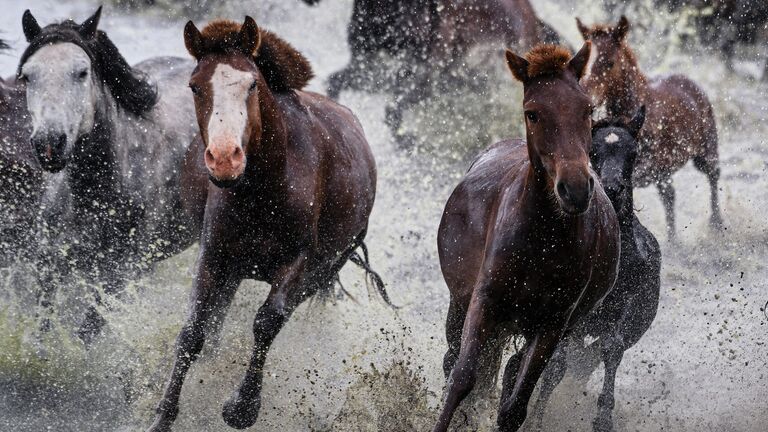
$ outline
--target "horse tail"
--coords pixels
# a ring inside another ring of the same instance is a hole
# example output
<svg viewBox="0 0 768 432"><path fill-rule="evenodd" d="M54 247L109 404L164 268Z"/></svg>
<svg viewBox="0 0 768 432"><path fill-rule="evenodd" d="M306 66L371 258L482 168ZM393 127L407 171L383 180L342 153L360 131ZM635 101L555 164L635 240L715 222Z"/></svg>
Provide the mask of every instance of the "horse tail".
<svg viewBox="0 0 768 432"><path fill-rule="evenodd" d="M362 256L358 251L354 251L349 257L349 261L353 263L364 270L366 274L366 285L372 283L381 297L388 305L394 309L399 309L391 301L382 278L378 273L371 268L370 263L368 249L365 243L361 240L359 244L359 248L362 252Z"/></svg>

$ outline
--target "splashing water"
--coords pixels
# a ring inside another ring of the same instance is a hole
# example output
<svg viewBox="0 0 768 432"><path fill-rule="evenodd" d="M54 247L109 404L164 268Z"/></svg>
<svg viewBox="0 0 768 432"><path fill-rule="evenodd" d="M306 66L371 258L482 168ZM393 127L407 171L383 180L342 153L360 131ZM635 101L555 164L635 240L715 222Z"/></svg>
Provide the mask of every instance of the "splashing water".
<svg viewBox="0 0 768 432"><path fill-rule="evenodd" d="M428 430L434 421L444 385L442 366L447 293L437 262L435 234L445 200L478 149L497 139L521 135L520 88L506 73L497 48L479 50L473 68L490 68L489 83L485 92L459 91L416 107L405 123L423 137L413 150L398 150L383 121L387 95L346 92L340 100L360 117L378 162L380 184L367 238L373 267L383 275L398 312L392 311L367 292L362 272L349 265L340 274L346 288L358 301L309 302L298 309L275 342L267 358L261 414L254 429L266 431L394 431ZM652 3L643 1L626 12L638 14L631 38L646 73L685 72L706 88L718 116L725 232L719 235L708 230L708 187L703 176L689 166L676 174L679 244L664 243L664 215L655 189L636 190L640 219L663 241L662 298L656 322L636 347L627 352L617 377L615 421L618 431L763 430L767 423L768 355L765 317L760 310L768 295L768 234L764 216L768 203L767 85L727 73L719 58L700 49L682 50L681 35L689 31L679 16L640 7ZM158 265L153 274L130 285L123 297L102 310L109 323L106 332L87 350L73 336L75 317L82 315L84 289L58 293L55 329L40 343L29 337L37 325L31 312L34 286L22 269L2 273L0 313L0 430L139 430L149 425L172 361L174 339L185 317L196 247ZM269 287L262 283L244 282L235 298L217 346L208 346L186 380L175 430L213 431L228 430L220 415L221 407L244 373L252 342L251 322ZM215 12L235 19L247 13L294 44L312 60L317 76L310 88L323 93L325 79L349 60L345 31L352 0L325 1L311 8L298 1L230 2ZM185 55L180 31L186 18L175 12L128 13L108 7L101 25L132 64L153 55ZM545 418L546 430L590 431L602 376L599 371L591 376L567 378L555 392ZM571 47L582 44L572 17L590 22L608 19L597 1L534 1L539 15L564 35ZM20 29L21 1L1 0L0 28L16 50L0 58L0 69L11 75L24 44ZM90 1L63 3L46 0L31 5L42 22L89 15L95 6ZM474 425L464 430L492 430L497 399L492 398L470 414Z"/></svg>

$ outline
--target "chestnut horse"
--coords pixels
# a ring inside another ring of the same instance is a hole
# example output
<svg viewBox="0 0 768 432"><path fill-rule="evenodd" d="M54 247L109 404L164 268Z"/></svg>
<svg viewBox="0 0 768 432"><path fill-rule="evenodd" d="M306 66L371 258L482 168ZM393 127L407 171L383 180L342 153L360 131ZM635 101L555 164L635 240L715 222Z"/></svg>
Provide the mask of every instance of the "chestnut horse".
<svg viewBox="0 0 768 432"><path fill-rule="evenodd" d="M542 430L541 423L548 399L569 368L576 370L583 377L588 377L602 360L605 366L602 391L598 399L598 412L592 426L595 432L613 432L612 412L615 404L614 390L616 374L625 352L637 343L647 331L655 319L659 303L660 285L661 254L658 242L651 232L641 224L634 211L633 190L633 173L638 151L637 138L644 122L645 110L643 106L628 123L620 119L599 120L592 128L593 138L590 160L617 214L621 236L621 253L618 278L615 287L603 300L599 307L582 320L561 342L542 376L539 396L534 408L534 415L538 423L538 430ZM586 348L584 344L588 335L595 341ZM578 360L571 362L572 357Z"/></svg>
<svg viewBox="0 0 768 432"><path fill-rule="evenodd" d="M42 189L42 171L29 141L30 135L30 119L27 111L24 91L13 77L6 80L0 78L0 267L6 267L19 260L26 260L34 249L33 233ZM7 47L0 39L0 49Z"/></svg>
<svg viewBox="0 0 768 432"><path fill-rule="evenodd" d="M675 236L675 216L674 212L675 192L672 182L672 175L692 159L696 168L708 177L711 194L711 227L718 228L722 226L718 194L718 183L720 175L717 131L713 109L704 91L684 75L676 75L650 80L641 72L636 58L626 39L630 23L623 15L615 27L600 25L585 27L577 17L577 25L585 40L590 40L595 44L598 54L585 86L600 105L605 103L608 117L618 117L635 112L644 104L647 108L647 119L639 137L640 149L634 176L636 186L641 188L654 183L659 191L666 212L668 237L673 240Z"/></svg>
<svg viewBox="0 0 768 432"><path fill-rule="evenodd" d="M189 178L187 193L200 194L199 167L209 176L200 254L188 320L178 336L176 358L152 431L167 431L178 414L179 395L187 372L202 348L207 335L216 331L242 279L266 280L272 288L254 320L253 329L255 340L250 364L238 390L224 406L223 417L230 426L241 429L253 425L259 414L264 361L270 346L297 306L318 292L329 292L341 267L350 259L362 265L376 280L380 294L389 301L379 278L353 251L363 244L375 195L377 168L360 124L350 110L321 95L300 91L313 75L308 61L287 43L270 32L259 29L252 18L246 17L243 25L223 20L213 21L200 32L190 20L184 30L186 48L198 62L190 80L201 138L194 143L194 158L186 165L184 176Z"/></svg>
<svg viewBox="0 0 768 432"><path fill-rule="evenodd" d="M351 51L351 59L347 67L329 76L328 95L337 100L342 90L362 90L371 80L369 74L384 64L378 56L382 53L402 60L401 69L394 71L399 81L394 89L395 103L387 107L387 122L396 138L400 136L400 127L404 110L428 96L430 75L437 64L441 75L446 76L470 49L480 44L491 43L529 48L541 42L557 42L560 38L553 29L537 17L529 0L467 0L459 2L444 0L420 0L405 2L398 0L355 0L348 30L348 41ZM303 0L311 5L320 0ZM418 67L427 63L431 66L427 68ZM413 83L400 82L412 78Z"/></svg>
<svg viewBox="0 0 768 432"><path fill-rule="evenodd" d="M434 428L435 432L446 432L455 410L479 381L479 389L485 390L493 384L499 365L504 341L512 334L522 335L527 343L505 366L497 423L501 431L517 431L526 419L529 398L545 366L565 331L594 307L611 289L616 278L620 252L619 229L615 211L589 166L592 107L588 96L579 83L587 67L591 46L589 42L572 58L568 50L554 45L539 45L522 58L507 50L507 63L514 77L523 83L526 140L503 141L491 146L478 157L447 202L438 233L438 246L441 268L450 292L450 303L446 326L448 346L443 365L447 380L445 404Z"/></svg>

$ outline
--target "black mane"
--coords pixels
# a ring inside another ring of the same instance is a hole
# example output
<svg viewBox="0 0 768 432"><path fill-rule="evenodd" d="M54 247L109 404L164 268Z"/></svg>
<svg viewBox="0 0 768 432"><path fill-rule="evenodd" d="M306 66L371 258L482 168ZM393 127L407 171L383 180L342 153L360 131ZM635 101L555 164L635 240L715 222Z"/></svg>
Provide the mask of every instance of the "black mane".
<svg viewBox="0 0 768 432"><path fill-rule="evenodd" d="M154 107L158 98L156 86L149 82L144 74L131 68L125 59L119 52L117 48L104 32L99 30L94 38L90 39L83 38L78 31L79 25L70 19L61 23L48 25L42 31L30 44L22 54L17 72L20 77L22 67L31 55L44 46L56 43L72 43L84 50L91 60L93 71L100 80L110 91L119 107L131 113L141 116Z"/></svg>

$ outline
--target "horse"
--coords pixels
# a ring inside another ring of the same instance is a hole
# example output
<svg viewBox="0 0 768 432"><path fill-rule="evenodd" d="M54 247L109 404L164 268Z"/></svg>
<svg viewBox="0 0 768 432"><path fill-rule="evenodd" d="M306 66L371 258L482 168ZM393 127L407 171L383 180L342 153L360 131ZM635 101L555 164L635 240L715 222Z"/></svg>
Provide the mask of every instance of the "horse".
<svg viewBox="0 0 768 432"><path fill-rule="evenodd" d="M127 281L148 272L155 263L185 249L197 239L202 221L190 216L181 200L179 180L183 156L195 133L195 119L190 97L185 89L186 76L192 69L192 63L181 58L158 57L130 66L104 31L98 29L101 7L81 24L68 20L42 28L28 9L22 17L23 32L29 44L20 59L17 77L24 89L31 120L30 140L42 169L51 173L43 191L41 225L38 229L39 257L40 309L50 315L56 287L73 281L75 273L92 285L100 284L108 295L119 293ZM99 291L94 290L95 303L90 306L77 333L82 340L88 342L99 333L105 322L95 307L102 301ZM51 324L46 317L42 324L43 330Z"/></svg>
<svg viewBox="0 0 768 432"><path fill-rule="evenodd" d="M620 228L621 248L618 278L613 290L607 295L598 308L587 316L562 340L547 366L541 380L539 396L534 407L534 417L537 421L539 430L549 398L569 367L580 370L581 376L588 376L601 361L606 365L602 391L598 399L598 412L592 426L595 432L613 432L612 411L615 403L614 388L616 374L625 352L637 343L650 327L655 318L659 304L660 284L661 254L658 242L649 230L641 224L634 211L632 175L639 148L637 140L645 118L645 110L642 106L640 110L628 123L618 119L604 119L593 124L591 162L616 212ZM596 339L588 348L583 348L586 336ZM583 361L573 365L567 361L573 356Z"/></svg>
<svg viewBox="0 0 768 432"><path fill-rule="evenodd" d="M524 336L526 343L505 366L497 423L501 431L517 431L526 419L529 398L545 366L565 331L592 310L611 289L616 278L620 251L619 228L615 211L589 165L592 106L588 95L579 83L587 69L592 44L588 41L573 58L567 49L556 45L539 45L522 57L507 49L506 62L514 77L524 85L523 104L527 139L502 141L492 145L477 157L447 202L438 231L438 249L441 269L450 293L450 301L446 325L447 350L443 364L447 382L444 405L433 431L447 431L454 412L465 397L475 388L486 390L494 386L505 340L512 335Z"/></svg>
<svg viewBox="0 0 768 432"><path fill-rule="evenodd" d="M174 365L150 431L168 431L178 414L179 397L185 376L202 349L208 334L216 332L242 279L262 280L272 285L267 298L258 311L253 324L254 346L250 363L241 384L222 409L225 423L240 430L254 425L260 411L264 360L270 346L297 306L315 294L329 293L340 270L349 259L364 268L386 303L390 302L380 277L370 267L364 241L376 191L376 165L359 122L350 110L319 94L302 90L314 74L306 58L274 33L260 29L252 18L247 16L242 24L226 20L214 20L200 31L190 20L184 30L185 45L198 64L189 79L201 137L194 142L195 159L186 165L195 184L196 169L204 169L209 178L198 264L192 291L189 317L178 335ZM361 246L364 259L355 251Z"/></svg>
<svg viewBox="0 0 768 432"><path fill-rule="evenodd" d="M617 117L637 111L641 105L646 105L648 114L639 138L640 148L634 174L635 186L642 188L654 183L659 191L666 214L668 239L675 240L675 191L671 177L691 159L698 170L706 175L710 184L711 226L716 229L722 228L718 191L718 183L720 176L717 129L713 109L704 91L690 79L680 74L649 80L641 71L636 58L626 39L629 29L629 20L623 15L616 26L596 25L587 28L577 17L577 25L585 40L591 41L596 45L598 53L589 76L585 81L586 87L599 104L605 104L608 117Z"/></svg>
<svg viewBox="0 0 768 432"><path fill-rule="evenodd" d="M36 215L42 190L42 171L29 142L30 120L27 112L24 92L13 77L6 80L0 79L0 240L0 267L7 267L16 262L28 260L34 248L33 235ZM8 45L0 39L0 49L7 49Z"/></svg>
<svg viewBox="0 0 768 432"><path fill-rule="evenodd" d="M428 97L430 76L436 67L443 78L447 77L473 47L482 44L503 42L511 46L530 47L540 42L556 42L560 40L554 29L538 18L529 0L471 0L459 2L440 0L421 0L406 2L395 0L356 0L353 5L352 16L348 26L348 43L352 52L349 64L329 77L327 95L337 100L343 90L363 90L371 80L369 75L383 64L379 57L381 53L402 60L398 70L393 71L398 80L394 90L395 102L386 107L386 120L395 138L403 138L400 130L403 112L411 106ZM320 0L304 0L309 4L316 4ZM424 64L429 64L430 68L418 68Z"/></svg>

